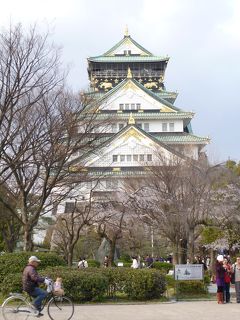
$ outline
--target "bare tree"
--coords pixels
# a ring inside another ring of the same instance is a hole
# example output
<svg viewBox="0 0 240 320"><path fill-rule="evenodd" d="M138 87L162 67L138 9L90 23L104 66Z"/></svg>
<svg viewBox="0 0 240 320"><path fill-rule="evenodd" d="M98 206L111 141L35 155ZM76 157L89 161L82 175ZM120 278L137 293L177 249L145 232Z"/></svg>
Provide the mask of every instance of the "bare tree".
<svg viewBox="0 0 240 320"><path fill-rule="evenodd" d="M194 252L194 245L197 228L200 224L205 223L210 211L210 202L211 192L214 180L209 167L200 164L192 161L180 161L177 159L169 165L169 162L164 161L161 157L159 164L149 168L147 177L138 181L137 185L129 184L132 191L132 204L141 219L155 228L158 228L164 236L170 240L173 246L175 262L182 262L186 260L187 253L193 260Z"/></svg>
<svg viewBox="0 0 240 320"><path fill-rule="evenodd" d="M9 190L4 186L6 185L0 185L0 191L1 197L4 197L5 201L8 205L7 206L2 203L0 203L0 238L3 242L3 247L5 251L9 252L13 252L16 247L17 242L19 239L20 235L21 225L18 220L11 212L8 208L9 206L13 206L14 207L15 200L10 190Z"/></svg>
<svg viewBox="0 0 240 320"><path fill-rule="evenodd" d="M240 246L240 220L239 216L240 210L240 180L238 172L239 167L228 167L229 161L226 168L225 164L218 167L218 175L219 177L218 182L215 186L214 192L212 196L212 201L215 208L214 212L212 214L211 219L212 225L217 227L223 232L223 236L225 239L226 244L229 248L230 252L234 252L234 247Z"/></svg>
<svg viewBox="0 0 240 320"><path fill-rule="evenodd" d="M58 215L52 238L52 244L53 248L57 248L64 253L65 259L70 267L72 265L74 249L79 239L82 232L87 228L99 223L99 221L106 219L106 215L103 216L98 210L96 205L92 201L93 190L91 190L88 200L80 201L76 197L74 201L70 202L66 208L66 212L62 214Z"/></svg>
<svg viewBox="0 0 240 320"><path fill-rule="evenodd" d="M14 196L16 205L12 206L7 203L4 197L0 196L0 200L11 212L21 225L23 229L25 250L32 250L33 246L32 236L34 228L37 224L40 216L50 211L69 194L75 185L85 179L86 173L81 171L82 167L81 163L84 156L94 148L97 139L96 135L91 134L99 124L94 121L96 117L96 109L89 110L85 104L85 97L73 94L64 87L65 75L60 68L61 64L59 49L48 43L48 34L43 36L38 34L35 26L25 33L22 27L19 25L4 32L0 36L0 106L1 110L0 117L0 162L1 184L6 184ZM68 165L77 155L79 156L78 167Z"/></svg>

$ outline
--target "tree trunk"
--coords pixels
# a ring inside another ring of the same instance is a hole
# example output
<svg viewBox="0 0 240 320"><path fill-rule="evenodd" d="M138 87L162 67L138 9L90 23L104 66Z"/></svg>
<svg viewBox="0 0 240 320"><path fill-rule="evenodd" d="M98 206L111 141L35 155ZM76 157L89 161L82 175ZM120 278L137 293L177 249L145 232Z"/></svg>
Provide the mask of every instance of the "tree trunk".
<svg viewBox="0 0 240 320"><path fill-rule="evenodd" d="M182 264L186 264L187 260L188 248L188 243L187 239L182 239L180 243L180 259L179 263Z"/></svg>
<svg viewBox="0 0 240 320"><path fill-rule="evenodd" d="M33 245L32 232L32 230L33 232L32 227L31 227L28 224L24 225L24 237L23 242L24 240L24 245L23 250L26 251L33 251Z"/></svg>
<svg viewBox="0 0 240 320"><path fill-rule="evenodd" d="M67 263L70 268L72 266L73 256L73 248L69 248L67 256Z"/></svg>
<svg viewBox="0 0 240 320"><path fill-rule="evenodd" d="M173 247L173 260L172 262L174 265L179 263L179 248L178 244L174 244Z"/></svg>
<svg viewBox="0 0 240 320"><path fill-rule="evenodd" d="M116 245L116 241L117 237L113 237L113 239L109 242L110 246L109 258L110 266L113 266L114 264L114 258Z"/></svg>
<svg viewBox="0 0 240 320"><path fill-rule="evenodd" d="M194 262L195 250L194 241L195 243L194 238L194 229L190 228L189 231L189 243L188 252L190 263L193 263Z"/></svg>

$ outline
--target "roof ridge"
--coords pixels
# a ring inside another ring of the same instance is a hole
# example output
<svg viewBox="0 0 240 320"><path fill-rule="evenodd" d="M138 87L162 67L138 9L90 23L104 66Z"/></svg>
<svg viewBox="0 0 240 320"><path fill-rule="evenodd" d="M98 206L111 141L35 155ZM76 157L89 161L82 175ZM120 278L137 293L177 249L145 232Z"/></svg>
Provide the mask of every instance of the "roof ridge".
<svg viewBox="0 0 240 320"><path fill-rule="evenodd" d="M103 56L107 56L118 47L121 45L128 39L136 46L141 50L145 52L148 56L153 56L153 54L149 51L143 47L132 38L131 37L130 35L127 35L116 44L102 55Z"/></svg>

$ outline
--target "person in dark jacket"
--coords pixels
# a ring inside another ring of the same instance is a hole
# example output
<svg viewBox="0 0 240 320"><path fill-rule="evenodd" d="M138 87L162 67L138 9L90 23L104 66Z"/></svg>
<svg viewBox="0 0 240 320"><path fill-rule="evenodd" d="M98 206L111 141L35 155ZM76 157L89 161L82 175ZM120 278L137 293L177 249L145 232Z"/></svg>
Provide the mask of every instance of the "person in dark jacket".
<svg viewBox="0 0 240 320"><path fill-rule="evenodd" d="M42 283L48 284L48 280L44 278L39 276L36 269L41 261L35 256L31 256L28 261L28 265L25 267L23 272L22 279L23 290L29 294L30 296L34 298L33 305L34 309L35 308L39 315L43 315L41 313L40 314L42 302L47 295L47 292L39 288L39 284Z"/></svg>
<svg viewBox="0 0 240 320"><path fill-rule="evenodd" d="M224 259L222 255L218 255L215 267L216 275L217 293L217 300L218 304L222 304L224 303L223 296L224 286L224 282L225 270L223 266L223 261Z"/></svg>

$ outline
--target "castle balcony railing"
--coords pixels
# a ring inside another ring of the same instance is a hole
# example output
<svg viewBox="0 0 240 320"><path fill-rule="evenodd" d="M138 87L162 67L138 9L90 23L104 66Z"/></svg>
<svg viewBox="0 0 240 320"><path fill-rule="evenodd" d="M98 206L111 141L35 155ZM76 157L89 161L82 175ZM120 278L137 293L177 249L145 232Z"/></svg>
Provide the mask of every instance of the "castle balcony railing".
<svg viewBox="0 0 240 320"><path fill-rule="evenodd" d="M125 78L127 75L127 71L123 70L124 71L105 70L107 71L92 71L92 76L99 78L110 78L108 77L117 78ZM144 77L151 78L151 77L154 78L163 76L164 72L162 71L143 71L145 70L136 71L132 70L132 73L133 77L138 78Z"/></svg>

